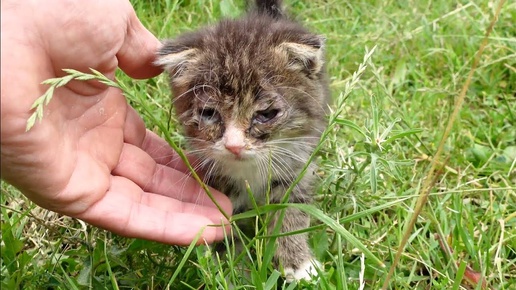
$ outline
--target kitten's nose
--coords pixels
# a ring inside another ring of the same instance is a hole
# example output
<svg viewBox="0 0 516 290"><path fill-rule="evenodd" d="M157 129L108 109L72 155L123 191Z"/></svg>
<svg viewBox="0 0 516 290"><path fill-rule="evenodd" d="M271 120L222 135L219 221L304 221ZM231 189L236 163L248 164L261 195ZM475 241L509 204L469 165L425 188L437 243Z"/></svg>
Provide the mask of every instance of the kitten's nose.
<svg viewBox="0 0 516 290"><path fill-rule="evenodd" d="M241 156L240 155L245 147L239 144L230 144L226 143L225 146L226 149L232 153L237 156Z"/></svg>
<svg viewBox="0 0 516 290"><path fill-rule="evenodd" d="M226 149L238 157L239 157L244 149L245 145L245 136L244 131L235 125L235 124L231 122L227 125L223 138L224 145Z"/></svg>

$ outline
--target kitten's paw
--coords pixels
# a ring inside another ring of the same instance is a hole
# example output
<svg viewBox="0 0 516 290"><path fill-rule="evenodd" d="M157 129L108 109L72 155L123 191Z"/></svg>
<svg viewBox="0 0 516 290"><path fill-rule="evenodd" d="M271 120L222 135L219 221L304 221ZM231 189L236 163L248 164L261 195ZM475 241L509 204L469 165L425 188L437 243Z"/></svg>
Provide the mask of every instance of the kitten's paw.
<svg viewBox="0 0 516 290"><path fill-rule="evenodd" d="M288 283L290 283L294 281L303 280L309 281L318 276L318 271L317 273L316 267L320 269L322 268L322 264L316 260L309 260L302 263L296 271L292 268L284 268L285 274L285 278Z"/></svg>

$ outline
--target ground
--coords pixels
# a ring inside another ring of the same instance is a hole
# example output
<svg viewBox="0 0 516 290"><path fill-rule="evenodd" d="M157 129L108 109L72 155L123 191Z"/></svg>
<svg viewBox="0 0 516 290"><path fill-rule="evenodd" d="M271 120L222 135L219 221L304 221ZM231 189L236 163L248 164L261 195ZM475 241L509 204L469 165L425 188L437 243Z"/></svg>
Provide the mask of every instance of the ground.
<svg viewBox="0 0 516 290"><path fill-rule="evenodd" d="M273 250L271 238L251 240L247 246L251 259L236 257L217 263L207 247L178 248L140 240L122 238L36 207L9 185L2 182L1 208L2 222L2 286L6 289L166 289L226 289L230 286L239 289L381 289L406 232L408 242L388 283L392 289L514 289L516 282L516 28L516 1L507 1L504 5L469 85L463 104L445 142L434 175L428 175L437 151L490 22L495 14L498 1L377 1L303 1L285 0L285 4L300 22L326 37L327 62L334 101L329 128L315 159L319 166L320 185L316 193L316 205L304 209L313 216L313 227L307 229L315 255L324 265L319 280L289 284L271 267L270 254ZM233 17L242 13L242 1L177 1L133 1L134 7L143 24L160 38L172 37L224 17ZM120 73L118 79L127 89L132 103L145 119L147 126L160 134L168 134L178 145L183 142L170 111L169 93L165 76L145 81L133 81ZM419 196L429 190L429 197L413 227L409 224ZM160 129L156 122L171 124Z"/></svg>

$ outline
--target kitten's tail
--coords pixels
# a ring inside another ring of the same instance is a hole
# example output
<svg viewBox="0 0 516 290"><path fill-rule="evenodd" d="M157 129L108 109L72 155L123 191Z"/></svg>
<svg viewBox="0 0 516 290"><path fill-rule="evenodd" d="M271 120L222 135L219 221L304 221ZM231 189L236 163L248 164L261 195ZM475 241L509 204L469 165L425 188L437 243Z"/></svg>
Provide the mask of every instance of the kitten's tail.
<svg viewBox="0 0 516 290"><path fill-rule="evenodd" d="M282 1L278 0L256 0L256 6L258 13L268 15L274 18L282 18L285 16L282 7Z"/></svg>

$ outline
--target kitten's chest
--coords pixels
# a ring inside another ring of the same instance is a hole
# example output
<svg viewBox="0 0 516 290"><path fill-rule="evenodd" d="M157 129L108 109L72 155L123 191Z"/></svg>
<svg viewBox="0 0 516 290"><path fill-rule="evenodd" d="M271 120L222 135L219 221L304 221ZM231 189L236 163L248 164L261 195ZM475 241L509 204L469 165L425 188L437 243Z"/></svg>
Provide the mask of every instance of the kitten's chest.
<svg viewBox="0 0 516 290"><path fill-rule="evenodd" d="M261 172L256 166L232 166L220 170L220 174L210 179L210 185L215 188L219 189L231 199L235 213L241 212L249 209L253 207L254 203L261 205L265 203L266 196L269 186L269 178L267 172Z"/></svg>

